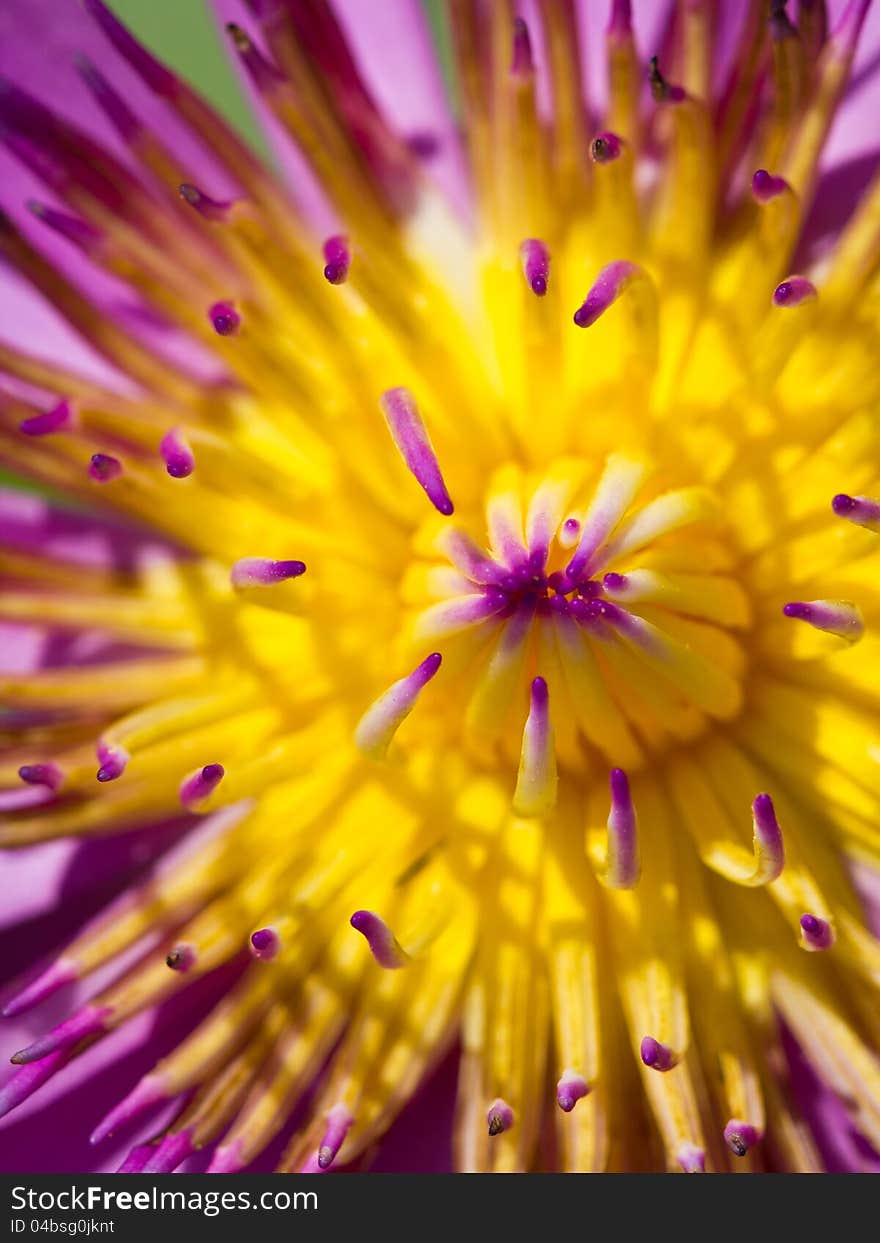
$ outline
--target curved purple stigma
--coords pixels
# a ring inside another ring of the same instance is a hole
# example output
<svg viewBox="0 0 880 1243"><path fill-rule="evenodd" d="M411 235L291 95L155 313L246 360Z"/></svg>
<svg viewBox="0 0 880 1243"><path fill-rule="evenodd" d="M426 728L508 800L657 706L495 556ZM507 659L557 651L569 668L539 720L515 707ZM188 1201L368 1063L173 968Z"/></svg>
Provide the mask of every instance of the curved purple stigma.
<svg viewBox="0 0 880 1243"><path fill-rule="evenodd" d="M99 742L96 749L98 761L100 766L97 773L97 781L104 783L118 779L125 770L130 758L129 753L121 746Z"/></svg>
<svg viewBox="0 0 880 1243"><path fill-rule="evenodd" d="M226 337L237 335L241 325L241 316L232 303L225 301L217 301L208 309L208 317L218 335Z"/></svg>
<svg viewBox="0 0 880 1243"><path fill-rule="evenodd" d="M84 1039L105 1031L108 1019L113 1012L113 1007L99 1007L92 1004L87 1004L73 1015L25 1048L15 1053L10 1060L16 1065L35 1062L57 1051L69 1049Z"/></svg>
<svg viewBox="0 0 880 1243"><path fill-rule="evenodd" d="M487 1114L488 1133L491 1138L508 1130L513 1126L515 1118L513 1108L501 1097L495 1099L489 1107Z"/></svg>
<svg viewBox="0 0 880 1243"><path fill-rule="evenodd" d="M110 482L120 477L124 471L121 461L114 456L101 453L96 453L91 456L88 468L88 475L97 482L103 483Z"/></svg>
<svg viewBox="0 0 880 1243"><path fill-rule="evenodd" d="M778 285L774 291L772 298L773 305L779 308L788 309L794 308L817 297L817 289L810 280L802 276L794 275L789 277Z"/></svg>
<svg viewBox="0 0 880 1243"><path fill-rule="evenodd" d="M75 67L98 105L125 143L130 143L138 137L142 130L141 122L123 98L88 57L81 54L75 57Z"/></svg>
<svg viewBox="0 0 880 1243"><path fill-rule="evenodd" d="M783 177L771 175L766 169L758 169L753 176L751 185L753 196L757 202L763 205L769 202L789 189L787 181Z"/></svg>
<svg viewBox="0 0 880 1243"><path fill-rule="evenodd" d="M153 1107L170 1099L170 1095L160 1073L151 1072L143 1077L136 1085L98 1124L90 1135L90 1144L96 1145L114 1133L120 1127L128 1124Z"/></svg>
<svg viewBox="0 0 880 1243"><path fill-rule="evenodd" d="M637 264L622 260L613 262L602 268L585 300L574 314L574 322L578 327L585 328L593 325L624 291L633 278L640 274L641 270Z"/></svg>
<svg viewBox="0 0 880 1243"><path fill-rule="evenodd" d="M173 428L167 432L160 442L160 454L165 463L167 473L173 478L180 479L188 477L193 473L195 466L195 460L191 448L183 436L179 428Z"/></svg>
<svg viewBox="0 0 880 1243"><path fill-rule="evenodd" d="M179 187L179 192L182 198L200 214L207 221L218 223L224 223L228 218L232 204L213 199L192 183L181 183Z"/></svg>
<svg viewBox="0 0 880 1243"><path fill-rule="evenodd" d="M527 24L520 16L514 19L513 50L510 74L517 78L529 78L534 72L534 62L530 35Z"/></svg>
<svg viewBox="0 0 880 1243"><path fill-rule="evenodd" d="M568 1113L572 1111L578 1101L588 1095L590 1089L586 1080L582 1075L571 1069L565 1069L562 1074L557 1084L557 1091L556 1096L558 1105L564 1112Z"/></svg>
<svg viewBox="0 0 880 1243"><path fill-rule="evenodd" d="M386 969L400 969L412 962L410 956L403 950L390 928L380 916L374 912L366 910L358 910L351 916L350 923L353 928L363 935L377 964Z"/></svg>
<svg viewBox="0 0 880 1243"><path fill-rule="evenodd" d="M22 420L19 425L19 430L30 436L40 436L55 433L69 428L73 422L73 410L68 400L62 400L49 410Z"/></svg>
<svg viewBox="0 0 880 1243"><path fill-rule="evenodd" d="M671 1049L665 1044L650 1036L644 1036L640 1044L640 1057L643 1064L647 1067L664 1073L672 1069L677 1063L677 1058Z"/></svg>
<svg viewBox="0 0 880 1243"><path fill-rule="evenodd" d="M101 241L103 236L100 231L86 221L36 200L27 200L27 208L34 216L48 227L77 246L87 254L92 254Z"/></svg>
<svg viewBox="0 0 880 1243"><path fill-rule="evenodd" d="M851 642L856 642L864 634L864 622L857 606L847 601L824 600L789 602L783 608L783 612L786 617L803 621L822 632L829 633Z"/></svg>
<svg viewBox="0 0 880 1243"><path fill-rule="evenodd" d="M321 1170L327 1170L336 1158L349 1130L354 1122L354 1117L346 1106L340 1104L332 1108L326 1116L326 1128L318 1150L317 1163Z"/></svg>
<svg viewBox="0 0 880 1243"><path fill-rule="evenodd" d="M335 235L328 238L323 245L323 256L325 260L323 275L330 284L337 285L344 283L349 273L351 262L351 253L347 238L343 235Z"/></svg>
<svg viewBox="0 0 880 1243"><path fill-rule="evenodd" d="M170 950L166 957L166 964L169 969L182 973L187 973L195 965L198 956L196 948L188 943L179 943Z"/></svg>
<svg viewBox="0 0 880 1243"><path fill-rule="evenodd" d="M179 791L180 802L188 810L192 810L211 795L220 783L226 773L224 767L218 763L211 763L198 770L182 782Z"/></svg>
<svg viewBox="0 0 880 1243"><path fill-rule="evenodd" d="M252 933L250 939L250 948L254 957L263 961L270 961L276 958L282 947L281 937L273 927L267 926Z"/></svg>
<svg viewBox="0 0 880 1243"><path fill-rule="evenodd" d="M850 496L846 494L837 494L832 501L832 509L836 515L876 533L880 533L880 501L863 496Z"/></svg>
<svg viewBox="0 0 880 1243"><path fill-rule="evenodd" d="M616 160L621 156L623 143L619 136L608 130L597 135L592 141L590 148L590 156L594 163L605 164Z"/></svg>
<svg viewBox="0 0 880 1243"><path fill-rule="evenodd" d="M380 405L393 439L408 468L425 491L434 507L443 515L448 516L454 512L454 507L445 485L434 450L412 394L404 386L385 391L380 398Z"/></svg>
<svg viewBox="0 0 880 1243"><path fill-rule="evenodd" d="M604 880L608 886L618 889L632 889L639 880L641 869L638 847L638 836L637 819L631 796L627 775L622 769L614 768L610 774L611 807L607 822L608 835L607 850L607 865Z"/></svg>
<svg viewBox="0 0 880 1243"><path fill-rule="evenodd" d="M705 1151L697 1146L688 1143L681 1146L676 1156L678 1161L684 1172L689 1174L705 1172Z"/></svg>
<svg viewBox="0 0 880 1243"><path fill-rule="evenodd" d="M160 96L171 97L177 92L177 78L144 48L101 0L83 0L84 8L94 18L117 51L129 64L150 89Z"/></svg>
<svg viewBox="0 0 880 1243"><path fill-rule="evenodd" d="M834 932L829 922L810 913L805 913L799 919L804 948L813 951L821 951L829 949L834 943Z"/></svg>
<svg viewBox="0 0 880 1243"><path fill-rule="evenodd" d="M12 1018L39 1004L62 987L78 978L78 969L76 964L61 956L29 984L18 992L5 1003L2 1012L3 1017Z"/></svg>
<svg viewBox="0 0 880 1243"><path fill-rule="evenodd" d="M532 291L536 296L543 297L547 291L550 267L550 252L546 245L538 239L527 239L521 243L519 250L522 265L525 277Z"/></svg>
<svg viewBox="0 0 880 1243"><path fill-rule="evenodd" d="M270 586L303 575L306 571L305 563L298 560L277 560L255 557L241 558L234 564L230 573L230 580L233 587L239 589Z"/></svg>
<svg viewBox="0 0 880 1243"><path fill-rule="evenodd" d="M723 1137L727 1145L736 1156L742 1157L760 1141L761 1135L757 1128L751 1124L735 1119L731 1119L724 1128Z"/></svg>
<svg viewBox="0 0 880 1243"><path fill-rule="evenodd" d="M26 784L46 787L53 792L57 792L65 780L63 770L53 762L22 765L18 770L18 776Z"/></svg>
<svg viewBox="0 0 880 1243"><path fill-rule="evenodd" d="M681 86L668 83L660 71L658 58L656 55L649 58L648 75L652 97L658 103L678 103L686 99L686 92Z"/></svg>

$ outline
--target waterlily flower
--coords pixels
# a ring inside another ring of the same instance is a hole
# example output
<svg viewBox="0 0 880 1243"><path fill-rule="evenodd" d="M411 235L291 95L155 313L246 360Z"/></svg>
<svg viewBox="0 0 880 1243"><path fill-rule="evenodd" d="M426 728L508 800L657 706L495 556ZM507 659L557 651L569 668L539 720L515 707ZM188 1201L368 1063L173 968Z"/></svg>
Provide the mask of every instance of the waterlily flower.
<svg viewBox="0 0 880 1243"><path fill-rule="evenodd" d="M416 0L217 0L230 49L274 146L270 168L191 87L133 37L104 0L5 0L0 111L4 308L0 333L0 459L20 482L0 494L0 782L3 919L16 980L5 996L4 1044L15 1063L0 1086L6 1168L209 1171L452 1168L464 1171L806 1171L879 1168L880 1118L878 891L880 887L880 192L876 155L880 24L867 2L448 0L444 66Z"/></svg>

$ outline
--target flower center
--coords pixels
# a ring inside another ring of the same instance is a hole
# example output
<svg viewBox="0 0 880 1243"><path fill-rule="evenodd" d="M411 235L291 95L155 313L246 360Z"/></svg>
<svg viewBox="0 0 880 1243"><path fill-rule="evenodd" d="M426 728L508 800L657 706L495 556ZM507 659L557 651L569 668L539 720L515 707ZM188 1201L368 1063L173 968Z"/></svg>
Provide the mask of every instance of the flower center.
<svg viewBox="0 0 880 1243"><path fill-rule="evenodd" d="M665 487L651 476L646 459L632 453L613 453L598 470L579 460L557 460L543 476L528 477L513 465L502 467L490 482L485 508L488 541L477 539L478 520L447 519L432 543L446 563L423 566L411 595L424 594L410 623L414 651L434 646L443 653L445 681L454 705L464 705L464 746L483 751L509 739L512 751L518 751L529 685L536 676L546 681L557 748L561 761L582 767L584 743L613 764L637 768L653 752L702 733L711 719L728 720L740 712L746 656L735 632L749 626L749 601L735 577L717 500L702 486Z"/></svg>

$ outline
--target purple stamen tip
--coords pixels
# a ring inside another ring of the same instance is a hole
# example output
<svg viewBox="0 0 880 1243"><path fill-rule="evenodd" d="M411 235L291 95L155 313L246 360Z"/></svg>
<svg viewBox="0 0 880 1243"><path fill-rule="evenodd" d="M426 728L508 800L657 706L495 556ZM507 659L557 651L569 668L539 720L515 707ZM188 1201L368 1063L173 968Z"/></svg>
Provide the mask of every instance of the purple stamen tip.
<svg viewBox="0 0 880 1243"><path fill-rule="evenodd" d="M578 1101L588 1095L590 1089L586 1080L583 1076L572 1070L566 1069L562 1074L557 1085L557 1103L562 1110L567 1113L571 1112Z"/></svg>
<svg viewBox="0 0 880 1243"><path fill-rule="evenodd" d="M75 980L78 976L78 966L72 961L61 956L28 985L7 1001L2 1011L3 1017L12 1018L39 1004L63 986Z"/></svg>
<svg viewBox="0 0 880 1243"><path fill-rule="evenodd" d="M754 174L752 180L752 190L753 196L757 202L763 205L769 202L783 193L788 189L788 184L784 178L772 175L766 169L758 169Z"/></svg>
<svg viewBox="0 0 880 1243"><path fill-rule="evenodd" d="M627 584L627 579L625 575L617 572L609 572L604 575L603 580L603 585L605 589L614 592L618 592L624 590Z"/></svg>
<svg viewBox="0 0 880 1243"><path fill-rule="evenodd" d="M814 284L805 277L795 275L788 278L779 284L774 291L772 298L773 305L779 308L788 309L794 308L817 297L817 290Z"/></svg>
<svg viewBox="0 0 880 1243"><path fill-rule="evenodd" d="M800 924L805 948L816 951L829 949L834 942L834 934L830 923L824 919L809 913L804 913L800 918Z"/></svg>
<svg viewBox="0 0 880 1243"><path fill-rule="evenodd" d="M191 810L210 796L220 783L226 773L224 767L218 763L211 763L198 770L183 781L180 788L179 795L182 804L186 809Z"/></svg>
<svg viewBox="0 0 880 1243"><path fill-rule="evenodd" d="M585 300L574 314L573 319L577 327L586 328L594 324L600 317L618 298L640 271L637 265L625 260L617 260L602 268L597 277Z"/></svg>
<svg viewBox="0 0 880 1243"><path fill-rule="evenodd" d="M120 477L124 471L121 461L116 457L101 453L96 453L91 456L88 468L88 475L97 482L103 483L110 482Z"/></svg>
<svg viewBox="0 0 880 1243"><path fill-rule="evenodd" d="M120 1127L129 1123L154 1106L170 1098L165 1083L160 1074L152 1073L143 1077L123 1100L112 1109L93 1130L90 1136L90 1144L96 1145L111 1135Z"/></svg>
<svg viewBox="0 0 880 1243"><path fill-rule="evenodd" d="M325 261L325 266L323 272L325 278L330 284L337 285L344 283L348 275L351 262L351 253L347 238L343 235L333 235L323 243L323 254Z"/></svg>
<svg viewBox="0 0 880 1243"><path fill-rule="evenodd" d="M124 99L99 70L86 56L80 55L75 58L76 68L90 92L111 123L125 142L133 142L143 130L140 121Z"/></svg>
<svg viewBox="0 0 880 1243"><path fill-rule="evenodd" d="M208 317L218 335L226 337L237 335L241 324L241 316L231 302L220 301L215 303L209 308Z"/></svg>
<svg viewBox="0 0 880 1243"><path fill-rule="evenodd" d="M22 765L18 770L19 777L26 784L46 787L56 793L65 780L63 770L56 764L52 762Z"/></svg>
<svg viewBox="0 0 880 1243"><path fill-rule="evenodd" d="M536 676L531 683L531 705L533 711L541 711L546 709L549 701L549 694L546 680L540 676Z"/></svg>
<svg viewBox="0 0 880 1243"><path fill-rule="evenodd" d="M15 1053L10 1060L15 1064L27 1064L38 1061L50 1054L63 1049L69 1049L87 1037L95 1035L106 1030L107 1021L112 1012L112 1007L102 1007L88 1004L79 1011L25 1048Z"/></svg>
<svg viewBox="0 0 880 1243"><path fill-rule="evenodd" d="M596 136L593 140L590 147L590 156L594 163L601 164L609 163L618 159L622 152L622 141L619 136L610 131L606 131Z"/></svg>
<svg viewBox="0 0 880 1243"><path fill-rule="evenodd" d="M348 1132L354 1121L353 1114L343 1105L337 1105L328 1112L326 1120L326 1129L318 1150L317 1163L321 1170L325 1170L330 1167L338 1154Z"/></svg>
<svg viewBox="0 0 880 1243"><path fill-rule="evenodd" d="M257 90L261 92L269 92L279 84L285 81L284 75L268 60L256 46L243 28L235 23L227 23L225 28L231 39L233 44Z"/></svg>
<svg viewBox="0 0 880 1243"><path fill-rule="evenodd" d="M542 297L546 295L549 279L550 257L549 249L543 242L537 239L527 239L520 244L520 257L525 277L533 293L537 296Z"/></svg>
<svg viewBox="0 0 880 1243"><path fill-rule="evenodd" d="M350 917L350 925L365 938L375 961L380 966L389 970L399 969L408 965L411 959L400 945L390 928L377 913L367 910L358 910Z"/></svg>
<svg viewBox="0 0 880 1243"><path fill-rule="evenodd" d="M232 204L213 199L192 183L181 183L179 187L179 192L182 198L200 214L207 221L221 223L227 220Z"/></svg>
<svg viewBox="0 0 880 1243"><path fill-rule="evenodd" d="M757 1128L751 1124L735 1119L731 1119L724 1128L723 1137L727 1145L737 1157L742 1157L760 1141L761 1135Z"/></svg>
<svg viewBox="0 0 880 1243"><path fill-rule="evenodd" d="M241 558L234 564L230 573L230 580L233 587L240 588L271 586L303 575L306 571L305 563L298 560L275 560L255 557Z"/></svg>
<svg viewBox="0 0 880 1243"><path fill-rule="evenodd" d="M529 77L534 71L534 65L530 34L526 22L521 18L516 18L514 22L513 53L511 67L511 74L515 77Z"/></svg>
<svg viewBox="0 0 880 1243"><path fill-rule="evenodd" d="M254 957L263 961L271 961L278 955L282 946L281 938L275 929L271 927L266 927L253 932L250 939L251 950Z"/></svg>
<svg viewBox="0 0 880 1243"><path fill-rule="evenodd" d="M791 601L783 606L783 613L786 617L803 621L820 631L834 635L852 643L861 638L864 631L864 621L858 608L852 602L837 600Z"/></svg>
<svg viewBox="0 0 880 1243"><path fill-rule="evenodd" d="M645 1036L642 1040L640 1046L640 1054L641 1060L646 1067L662 1072L666 1072L672 1069L676 1064L677 1060L672 1050L666 1045L650 1036Z"/></svg>
<svg viewBox="0 0 880 1243"><path fill-rule="evenodd" d="M653 55L649 62L648 76L653 99L659 103L679 103L685 99L686 93L681 86L668 83L660 71L658 57Z"/></svg>
<svg viewBox="0 0 880 1243"><path fill-rule="evenodd" d="M837 516L845 518L854 524L876 533L880 533L880 501L864 496L851 496L844 494L839 494L832 499L832 509Z"/></svg>
<svg viewBox="0 0 880 1243"><path fill-rule="evenodd" d="M42 202L32 199L27 201L28 210L44 224L88 254L93 254L103 238L100 231L85 221L68 213L60 211Z"/></svg>
<svg viewBox="0 0 880 1243"><path fill-rule="evenodd" d="M395 444L402 456L407 467L421 486L436 509L446 517L454 512L453 503L446 488L437 458L411 392L402 386L385 391L380 398L380 406Z"/></svg>
<svg viewBox="0 0 880 1243"><path fill-rule="evenodd" d="M172 970L182 973L186 973L192 969L196 962L198 955L195 947L187 943L179 943L170 950L166 957L166 965Z"/></svg>
<svg viewBox="0 0 880 1243"><path fill-rule="evenodd" d="M160 454L164 461L168 475L176 479L186 478L193 473L195 466L195 460L191 449L178 428L174 428L165 434L160 443Z"/></svg>
<svg viewBox="0 0 880 1243"><path fill-rule="evenodd" d="M97 781L104 783L118 779L125 770L130 758L129 753L122 747L110 744L99 743L96 749L97 757L100 765L97 775Z"/></svg>
<svg viewBox="0 0 880 1243"><path fill-rule="evenodd" d="M50 434L69 429L73 421L73 409L68 401L62 400L49 410L36 415L25 418L19 425L20 431L29 436L40 436Z"/></svg>
<svg viewBox="0 0 880 1243"><path fill-rule="evenodd" d="M491 1138L510 1129L514 1123L514 1112L511 1106L501 1098L496 1098L489 1107L487 1114L488 1133Z"/></svg>

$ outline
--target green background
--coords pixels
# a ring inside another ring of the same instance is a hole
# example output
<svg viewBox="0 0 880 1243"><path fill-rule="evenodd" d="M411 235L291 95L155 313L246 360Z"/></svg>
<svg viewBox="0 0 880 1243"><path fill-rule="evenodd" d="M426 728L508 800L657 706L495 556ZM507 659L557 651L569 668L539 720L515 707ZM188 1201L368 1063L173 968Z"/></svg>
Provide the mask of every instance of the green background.
<svg viewBox="0 0 880 1243"><path fill-rule="evenodd" d="M202 91L254 145L266 153L267 148L229 61L218 21L210 10L208 0L110 0L111 7L149 47ZM442 0L422 0L441 49L446 45L441 16Z"/></svg>

